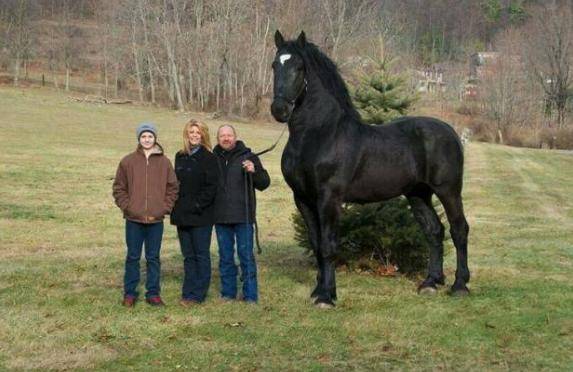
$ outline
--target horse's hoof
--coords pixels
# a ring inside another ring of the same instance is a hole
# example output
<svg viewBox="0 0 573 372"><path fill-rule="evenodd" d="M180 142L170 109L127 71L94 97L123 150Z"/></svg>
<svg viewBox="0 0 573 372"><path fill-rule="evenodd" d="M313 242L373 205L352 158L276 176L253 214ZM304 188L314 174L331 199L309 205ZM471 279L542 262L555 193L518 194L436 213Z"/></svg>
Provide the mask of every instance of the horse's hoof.
<svg viewBox="0 0 573 372"><path fill-rule="evenodd" d="M335 307L335 305L332 299L326 298L317 298L314 302L315 306L320 309L330 309Z"/></svg>
<svg viewBox="0 0 573 372"><path fill-rule="evenodd" d="M334 304L330 303L320 302L316 302L315 305L315 307L322 310L332 309L336 306Z"/></svg>
<svg viewBox="0 0 573 372"><path fill-rule="evenodd" d="M452 297L464 297L469 296L470 292L468 288L466 287L462 288L455 288L457 289L452 288L449 293Z"/></svg>
<svg viewBox="0 0 573 372"><path fill-rule="evenodd" d="M437 288L430 286L424 286L426 287L421 287L418 289L418 293L421 295L426 296L434 296L438 293Z"/></svg>

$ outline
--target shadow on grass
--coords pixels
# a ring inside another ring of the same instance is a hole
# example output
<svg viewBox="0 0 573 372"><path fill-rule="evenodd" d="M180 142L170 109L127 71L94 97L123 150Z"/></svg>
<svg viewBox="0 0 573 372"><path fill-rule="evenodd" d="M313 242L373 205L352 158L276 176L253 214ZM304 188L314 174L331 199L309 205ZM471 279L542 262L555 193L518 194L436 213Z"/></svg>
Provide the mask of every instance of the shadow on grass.
<svg viewBox="0 0 573 372"><path fill-rule="evenodd" d="M273 276L282 276L290 280L295 283L307 285L315 285L314 280L316 273L316 261L314 256L306 254L306 250L293 244L289 244L284 242L272 242L268 243L263 243L263 253L257 256L260 268L268 270L269 274Z"/></svg>

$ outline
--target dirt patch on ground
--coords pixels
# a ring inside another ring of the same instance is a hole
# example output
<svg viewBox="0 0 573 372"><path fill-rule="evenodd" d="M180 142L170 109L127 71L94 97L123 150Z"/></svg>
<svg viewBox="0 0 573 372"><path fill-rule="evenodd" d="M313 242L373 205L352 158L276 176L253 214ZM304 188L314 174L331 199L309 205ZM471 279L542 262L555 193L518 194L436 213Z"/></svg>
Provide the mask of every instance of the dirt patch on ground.
<svg viewBox="0 0 573 372"><path fill-rule="evenodd" d="M4 74L0 74L0 86L13 86L14 82L14 80L13 76ZM25 88L29 87L33 85L30 81L25 80L22 78L18 81L18 85L17 88Z"/></svg>
<svg viewBox="0 0 573 372"><path fill-rule="evenodd" d="M114 359L118 355L116 351L101 345L92 345L74 349L57 348L56 350L43 350L29 357L20 357L7 361L6 366L11 369L26 370L34 369L43 370L53 370L92 369L100 363Z"/></svg>
<svg viewBox="0 0 573 372"><path fill-rule="evenodd" d="M0 75L0 85L13 85L13 77L6 75Z"/></svg>

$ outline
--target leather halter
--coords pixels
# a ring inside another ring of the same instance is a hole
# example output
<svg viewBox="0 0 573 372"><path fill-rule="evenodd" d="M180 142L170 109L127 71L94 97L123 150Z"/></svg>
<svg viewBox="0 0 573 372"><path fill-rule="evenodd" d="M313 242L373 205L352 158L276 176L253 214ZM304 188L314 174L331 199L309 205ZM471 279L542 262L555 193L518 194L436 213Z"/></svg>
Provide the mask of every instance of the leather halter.
<svg viewBox="0 0 573 372"><path fill-rule="evenodd" d="M294 106L296 102L302 95L304 93L307 91L308 83L306 77L302 80L304 80L304 83L302 87L293 100L289 100L284 97L279 95L275 95L273 98L274 100L279 99L283 100L290 104Z"/></svg>

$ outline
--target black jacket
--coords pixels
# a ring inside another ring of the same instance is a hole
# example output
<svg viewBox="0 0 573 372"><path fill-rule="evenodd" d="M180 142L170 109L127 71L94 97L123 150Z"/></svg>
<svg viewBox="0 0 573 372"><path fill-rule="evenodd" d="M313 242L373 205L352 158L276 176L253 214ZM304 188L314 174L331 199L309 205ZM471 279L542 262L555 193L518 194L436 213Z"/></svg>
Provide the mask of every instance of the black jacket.
<svg viewBox="0 0 573 372"><path fill-rule="evenodd" d="M220 171L220 184L215 203L215 223L222 223L230 224L239 223L253 223L255 214L255 195L254 190L248 190L246 195L245 187L250 183L243 168L241 163L245 160L249 160L253 162L255 166L255 172L250 175L254 188L261 191L267 188L270 184L270 178L268 173L263 167L258 157L247 148L242 141L237 141L235 147L230 151L223 150L218 144L212 152L216 155ZM249 202L248 205L249 219L247 222L247 208L245 197L247 197Z"/></svg>
<svg viewBox="0 0 573 372"><path fill-rule="evenodd" d="M179 226L200 226L209 225L214 223L214 202L217 191L219 174L216 156L203 147L196 152L192 156L182 152L178 152L175 157L175 171L179 184L179 197L175 204L171 216L171 224Z"/></svg>

